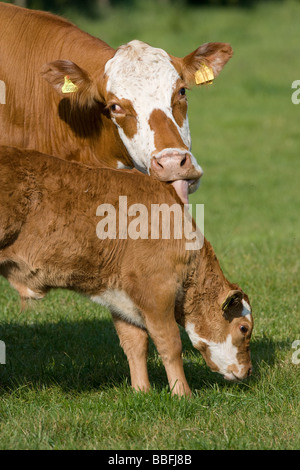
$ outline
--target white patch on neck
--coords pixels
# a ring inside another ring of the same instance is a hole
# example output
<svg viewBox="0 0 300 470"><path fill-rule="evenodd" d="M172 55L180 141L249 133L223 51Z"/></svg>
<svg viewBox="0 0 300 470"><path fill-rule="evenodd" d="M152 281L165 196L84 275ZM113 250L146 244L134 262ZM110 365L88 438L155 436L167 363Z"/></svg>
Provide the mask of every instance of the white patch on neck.
<svg viewBox="0 0 300 470"><path fill-rule="evenodd" d="M113 313L121 317L126 321L134 324L142 328L145 328L145 324L143 318L139 309L133 302L126 292L121 290L113 289L109 289L98 295L91 296L91 300L109 309Z"/></svg>
<svg viewBox="0 0 300 470"><path fill-rule="evenodd" d="M127 166L122 162L118 161L117 164L117 169L132 169L132 167L131 166Z"/></svg>
<svg viewBox="0 0 300 470"><path fill-rule="evenodd" d="M152 47L140 41L134 40L119 48L112 59L106 63L105 72L108 78L107 85L107 92L111 92L120 99L130 100L137 114L137 132L131 139L127 137L121 127L113 120L118 129L120 137L134 161L136 168L145 172L149 170L151 156L155 149L154 132L150 129L149 120L151 114L154 109L161 109L175 124L185 145L190 148L191 143L188 119L186 118L181 129L177 124L172 114L171 99L177 81L180 77L171 62L170 56L162 49Z"/></svg>
<svg viewBox="0 0 300 470"><path fill-rule="evenodd" d="M194 347L196 347L202 339L195 331L195 325L192 323L187 323L185 327L185 329Z"/></svg>

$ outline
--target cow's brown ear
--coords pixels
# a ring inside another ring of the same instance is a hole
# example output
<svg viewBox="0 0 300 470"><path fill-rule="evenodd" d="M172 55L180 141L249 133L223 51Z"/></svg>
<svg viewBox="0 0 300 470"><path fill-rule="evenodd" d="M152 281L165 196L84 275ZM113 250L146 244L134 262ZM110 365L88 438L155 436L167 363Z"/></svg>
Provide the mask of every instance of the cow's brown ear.
<svg viewBox="0 0 300 470"><path fill-rule="evenodd" d="M227 295L224 301L222 302L221 307L223 311L224 313L229 306L229 305L235 301L241 301L243 297L243 295L242 291L238 290L230 290Z"/></svg>
<svg viewBox="0 0 300 470"><path fill-rule="evenodd" d="M96 87L90 78L88 73L73 62L68 60L59 60L42 65L41 73L42 77L49 82L56 91L63 96L69 97L79 105L83 107L86 106L90 107L94 105L95 100L99 100L100 97Z"/></svg>
<svg viewBox="0 0 300 470"><path fill-rule="evenodd" d="M183 78L189 86L198 85L212 82L213 79L218 76L221 71L230 58L232 57L233 53L232 47L227 43L213 42L215 43L207 43L202 45L193 52L182 59L182 74Z"/></svg>

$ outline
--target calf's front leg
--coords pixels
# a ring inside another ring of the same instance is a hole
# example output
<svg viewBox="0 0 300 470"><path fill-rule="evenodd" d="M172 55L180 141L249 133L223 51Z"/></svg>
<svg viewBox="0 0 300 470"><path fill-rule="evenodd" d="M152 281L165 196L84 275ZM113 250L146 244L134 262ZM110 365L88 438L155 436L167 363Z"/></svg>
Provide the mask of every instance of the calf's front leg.
<svg viewBox="0 0 300 470"><path fill-rule="evenodd" d="M179 329L174 317L174 312L171 311L162 315L146 315L146 325L149 333L154 342L157 349L162 359L167 375L170 388L173 394L181 396L191 396L191 391L185 377L182 358L182 344Z"/></svg>
<svg viewBox="0 0 300 470"><path fill-rule="evenodd" d="M127 322L113 314L113 319L116 330L120 340L120 343L127 357L130 369L131 380L131 384L134 389L138 391L149 391L150 387L147 368L148 344L148 334L145 330Z"/></svg>

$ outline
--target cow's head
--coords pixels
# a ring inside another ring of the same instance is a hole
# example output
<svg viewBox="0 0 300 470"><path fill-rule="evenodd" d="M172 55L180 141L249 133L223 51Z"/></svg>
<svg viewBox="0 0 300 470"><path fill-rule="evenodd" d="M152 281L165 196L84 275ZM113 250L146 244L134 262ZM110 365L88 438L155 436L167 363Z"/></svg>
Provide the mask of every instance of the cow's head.
<svg viewBox="0 0 300 470"><path fill-rule="evenodd" d="M120 137L136 168L143 172L151 174L160 180L173 183L177 192L183 201L187 202L188 194L196 190L203 172L191 151L191 140L188 121L186 91L198 82L194 74L205 76L208 70L216 77L233 54L229 44L221 43L206 43L184 58L173 57L161 49L152 47L140 41L135 40L118 48L102 69L102 73L97 75L94 71L84 70L70 61L60 60L44 65L43 76L61 93L67 76L70 81L72 98L83 106L92 106L94 102L101 101L118 131Z"/></svg>
<svg viewBox="0 0 300 470"><path fill-rule="evenodd" d="M203 356L207 364L214 372L218 372L223 375L226 380L233 381L242 380L248 377L252 373L252 368L249 345L253 326L253 320L248 297L241 290L231 289L223 299L219 298L216 302L205 314L206 315L193 313L187 320L185 326L187 332L195 348L199 350Z"/></svg>

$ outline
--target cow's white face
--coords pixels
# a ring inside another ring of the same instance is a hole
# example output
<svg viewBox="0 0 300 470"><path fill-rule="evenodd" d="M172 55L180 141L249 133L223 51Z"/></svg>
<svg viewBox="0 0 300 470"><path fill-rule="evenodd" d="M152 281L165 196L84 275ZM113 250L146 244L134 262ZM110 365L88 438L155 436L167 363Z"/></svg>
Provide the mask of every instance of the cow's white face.
<svg viewBox="0 0 300 470"><path fill-rule="evenodd" d="M162 119L169 120L171 125L178 133L173 137L175 150L178 145L178 150L190 150L191 142L188 120L186 112L181 113L181 123L176 122L173 112L173 100L186 100L185 93L185 85L171 62L171 58L164 50L152 47L140 41L135 40L119 48L113 58L106 63L105 70L107 77L107 95L112 119L118 128L120 136L134 161L136 167L143 171L150 171L150 157L164 149L158 147L158 137L154 134L159 133L159 120L154 115L161 116ZM127 131L130 125L123 121L135 119L134 125L136 129L135 134ZM178 96L174 96L177 92Z"/></svg>
<svg viewBox="0 0 300 470"><path fill-rule="evenodd" d="M253 320L250 305L246 300L239 296L238 291L232 291L231 295L233 300L232 306L228 304L227 310L219 315L218 318L215 317L205 323L201 324L199 319L195 317L187 322L185 326L187 332L195 348L201 352L208 366L215 372L222 374L226 380L233 381L241 380L246 378L251 374L252 370L249 347L250 339L253 327Z"/></svg>
<svg viewBox="0 0 300 470"><path fill-rule="evenodd" d="M191 140L187 112L187 101L184 90L197 84L196 74L208 68L217 76L232 55L231 45L220 43L206 43L184 58L173 57L163 50L152 47L140 41L135 40L118 48L104 64L104 74L87 71L70 61L60 60L47 64L43 68L43 76L61 94L66 92L64 85L66 78L72 82L71 98L73 103L78 103L81 109L92 106L101 101L109 111L111 121L117 128L119 136L136 168L145 173L149 173L160 180L172 183L183 202L188 202L188 193L196 190L203 172L200 166L191 152ZM113 133L112 139L117 138Z"/></svg>
<svg viewBox="0 0 300 470"><path fill-rule="evenodd" d="M119 48L113 58L106 63L105 74L107 78L106 91L107 101L112 120L118 128L119 135L132 159L136 168L143 172L152 174L164 181L169 181L173 183L183 202L188 202L188 193L194 191L199 185L203 171L190 151L191 147L191 140L187 114L187 102L185 94L186 84L180 76L173 64L170 56L164 50L152 47L140 41L135 40Z"/></svg>

